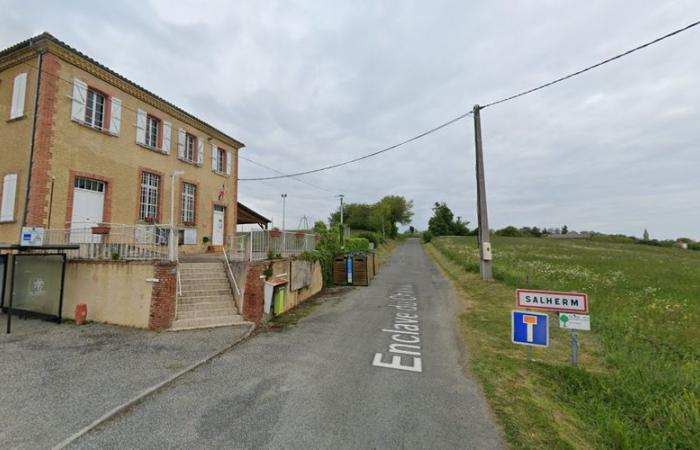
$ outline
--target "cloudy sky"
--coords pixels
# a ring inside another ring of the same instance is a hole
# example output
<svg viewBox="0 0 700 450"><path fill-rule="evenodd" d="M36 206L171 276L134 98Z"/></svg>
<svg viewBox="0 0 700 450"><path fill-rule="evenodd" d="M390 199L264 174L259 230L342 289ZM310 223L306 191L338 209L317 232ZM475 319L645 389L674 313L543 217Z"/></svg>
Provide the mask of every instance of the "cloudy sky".
<svg viewBox="0 0 700 450"><path fill-rule="evenodd" d="M430 1L188 1L144 0L117 2L0 0L0 44L2 48L46 31L247 144L241 156L286 172L302 171L356 157L396 143L470 110L475 103L484 104L581 68L700 19L700 2L691 0L661 1L560 0ZM532 225L641 235L646 227L654 238L700 237L700 26L653 47L559 85L482 111L490 226ZM476 222L473 125L470 117L422 140L361 163L293 180L240 181L240 200L281 223L281 193L287 193L287 225L296 227L304 215L310 221L326 218L337 205L336 193L344 193L348 202L372 202L388 194L404 195L415 202L414 226L424 229L435 201L446 201L456 214ZM241 159L240 177L275 176L274 172Z"/></svg>

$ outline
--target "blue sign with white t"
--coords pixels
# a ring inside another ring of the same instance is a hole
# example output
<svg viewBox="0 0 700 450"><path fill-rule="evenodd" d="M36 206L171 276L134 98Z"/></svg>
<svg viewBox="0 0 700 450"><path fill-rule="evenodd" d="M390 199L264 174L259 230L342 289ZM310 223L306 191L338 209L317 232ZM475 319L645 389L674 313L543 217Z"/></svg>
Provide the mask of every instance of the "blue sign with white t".
<svg viewBox="0 0 700 450"><path fill-rule="evenodd" d="M514 310L512 313L512 342L515 344L542 347L548 347L549 329L549 316L546 314Z"/></svg>

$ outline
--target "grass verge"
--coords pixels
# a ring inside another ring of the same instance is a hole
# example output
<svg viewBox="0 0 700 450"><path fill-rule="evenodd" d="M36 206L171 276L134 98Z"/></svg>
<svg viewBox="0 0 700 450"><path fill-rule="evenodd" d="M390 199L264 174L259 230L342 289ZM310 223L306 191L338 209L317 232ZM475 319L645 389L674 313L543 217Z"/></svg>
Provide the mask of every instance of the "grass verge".
<svg viewBox="0 0 700 450"><path fill-rule="evenodd" d="M486 396L504 428L508 442L516 448L700 448L700 374L697 288L700 280L700 256L667 249L643 248L639 246L585 242L558 242L542 239L501 238L495 240L494 274L499 281L486 283L479 281L477 245L469 238L438 238L425 247L462 293L465 310L459 317L462 333L470 353L471 369L482 383ZM531 287L590 293L593 332L580 332L580 370L569 366L569 337L553 316L550 349L534 349L535 363L527 362L525 349L510 343L510 312L514 307L514 287L523 285L527 277Z"/></svg>

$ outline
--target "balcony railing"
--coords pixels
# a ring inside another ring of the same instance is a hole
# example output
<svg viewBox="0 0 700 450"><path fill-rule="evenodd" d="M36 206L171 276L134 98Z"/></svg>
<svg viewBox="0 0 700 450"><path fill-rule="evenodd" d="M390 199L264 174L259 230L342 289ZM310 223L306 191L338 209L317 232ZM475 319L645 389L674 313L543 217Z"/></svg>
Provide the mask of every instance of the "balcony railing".
<svg viewBox="0 0 700 450"><path fill-rule="evenodd" d="M281 257L297 256L305 252L314 250L318 241L318 235L309 233L291 232L284 232L273 230L262 230L238 233L235 237L231 236L228 237L227 248L229 258L234 261L258 261L272 258Z"/></svg>
<svg viewBox="0 0 700 450"><path fill-rule="evenodd" d="M89 223L73 223L71 228L61 229L49 229L44 231L44 244L79 244L79 249L66 251L67 257L71 259L112 260L169 260L168 249L169 227L160 225L93 224Z"/></svg>

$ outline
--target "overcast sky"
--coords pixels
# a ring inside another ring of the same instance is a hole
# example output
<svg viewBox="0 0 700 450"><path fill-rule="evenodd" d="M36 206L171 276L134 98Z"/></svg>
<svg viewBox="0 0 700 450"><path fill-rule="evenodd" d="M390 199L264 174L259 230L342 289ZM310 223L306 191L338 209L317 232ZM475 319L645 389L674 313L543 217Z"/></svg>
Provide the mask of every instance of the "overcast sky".
<svg viewBox="0 0 700 450"><path fill-rule="evenodd" d="M46 31L247 144L240 155L287 172L302 171L365 154L408 138L471 109L475 103L483 104L571 72L700 19L700 2L689 0L667 1L490 1L486 2L448 1L186 1L146 0L118 2L0 0L0 48ZM482 111L490 227L533 225L640 235L646 227L653 238L700 237L700 26L619 61L538 93ZM387 194L403 195L415 202L414 226L425 229L434 202L443 201L474 226L476 215L473 122L470 117L421 140L358 164L303 177L317 188L292 180L240 183L240 200L281 224L281 193L287 193L287 227L296 227L304 215L310 220L326 219L338 202L334 195L343 192L348 202L373 202ZM241 159L239 177L271 176L275 173Z"/></svg>

